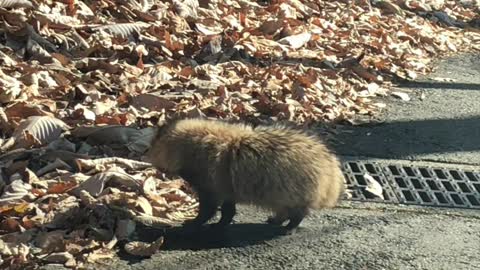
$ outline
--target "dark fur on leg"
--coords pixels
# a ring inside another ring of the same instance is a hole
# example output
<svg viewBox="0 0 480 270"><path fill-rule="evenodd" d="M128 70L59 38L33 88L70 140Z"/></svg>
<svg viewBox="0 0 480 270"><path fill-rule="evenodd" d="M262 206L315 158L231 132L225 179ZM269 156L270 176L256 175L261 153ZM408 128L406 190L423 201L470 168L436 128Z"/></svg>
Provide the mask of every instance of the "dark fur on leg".
<svg viewBox="0 0 480 270"><path fill-rule="evenodd" d="M217 210L218 205L211 194L204 192L199 192L199 212L196 218L192 220L187 221L184 223L184 227L189 230L197 230L204 224L214 216Z"/></svg>
<svg viewBox="0 0 480 270"><path fill-rule="evenodd" d="M290 235L294 234L297 230L298 227L303 220L308 214L308 212L309 212L307 208L296 208L289 210L289 223L283 228L285 228L284 233L286 235Z"/></svg>
<svg viewBox="0 0 480 270"><path fill-rule="evenodd" d="M233 217L235 216L236 212L236 207L234 202L226 201L222 204L221 211L221 217L220 221L212 225L212 228L219 229L223 228L227 226L233 221Z"/></svg>

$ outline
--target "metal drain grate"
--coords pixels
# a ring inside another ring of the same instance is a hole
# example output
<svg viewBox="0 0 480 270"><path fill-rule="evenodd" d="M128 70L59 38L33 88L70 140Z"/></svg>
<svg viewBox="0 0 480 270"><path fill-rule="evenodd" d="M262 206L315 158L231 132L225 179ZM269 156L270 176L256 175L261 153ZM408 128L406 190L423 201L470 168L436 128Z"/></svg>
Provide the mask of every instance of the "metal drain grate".
<svg viewBox="0 0 480 270"><path fill-rule="evenodd" d="M373 201L378 201L394 203L466 208L480 209L480 170L475 172L474 168L464 169L453 168L453 167L431 163L418 163L421 165L416 165L416 163L400 162L397 164L393 164L389 161L377 160L379 161L355 160L347 158L343 163L343 168L349 189L352 189L352 200ZM365 190L367 183L363 176L367 173L377 180L382 186L383 190L384 200L376 197Z"/></svg>

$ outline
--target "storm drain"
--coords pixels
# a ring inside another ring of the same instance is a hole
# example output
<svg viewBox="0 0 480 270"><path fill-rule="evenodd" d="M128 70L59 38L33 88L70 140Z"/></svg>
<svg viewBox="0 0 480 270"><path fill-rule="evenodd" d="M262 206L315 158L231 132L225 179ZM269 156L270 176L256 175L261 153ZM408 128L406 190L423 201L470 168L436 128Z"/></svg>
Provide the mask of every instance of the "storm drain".
<svg viewBox="0 0 480 270"><path fill-rule="evenodd" d="M480 167L477 172L472 166L467 169L462 169L451 167L444 167L447 165L431 163L419 163L401 162L393 164L389 161L356 160L349 158L345 158L343 165L343 170L347 181L348 187L352 192L352 200L363 201L378 201L390 203L411 204L419 205L453 207L476 209L480 209ZM367 181L364 176L366 174L370 175L382 186L384 199L381 199L365 190L367 186Z"/></svg>

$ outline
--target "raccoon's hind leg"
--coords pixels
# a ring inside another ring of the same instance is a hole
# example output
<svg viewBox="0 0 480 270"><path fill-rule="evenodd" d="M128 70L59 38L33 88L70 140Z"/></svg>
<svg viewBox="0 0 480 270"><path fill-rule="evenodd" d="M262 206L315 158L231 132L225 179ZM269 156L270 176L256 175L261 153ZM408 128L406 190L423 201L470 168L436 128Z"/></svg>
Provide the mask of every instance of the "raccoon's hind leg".
<svg viewBox="0 0 480 270"><path fill-rule="evenodd" d="M187 227L191 227L198 228L204 224L214 216L217 210L218 205L218 201L216 200L214 195L209 192L201 191L198 192L199 200L199 212L196 218L192 220L187 221L183 224Z"/></svg>
<svg viewBox="0 0 480 270"><path fill-rule="evenodd" d="M299 208L291 208L288 212L289 217L288 217L290 221L289 222L285 227L285 229L284 233L287 235L294 234L296 231L298 227L303 220L308 214L310 210L306 207L301 207Z"/></svg>
<svg viewBox="0 0 480 270"><path fill-rule="evenodd" d="M269 217L266 222L269 224L276 225L281 225L289 218L288 213L288 209L283 209L281 210L277 210L274 215Z"/></svg>
<svg viewBox="0 0 480 270"><path fill-rule="evenodd" d="M220 228L224 227L228 225L233 221L233 217L234 217L236 213L236 209L235 202L229 201L224 201L221 208L221 217L220 221L212 225L216 228Z"/></svg>

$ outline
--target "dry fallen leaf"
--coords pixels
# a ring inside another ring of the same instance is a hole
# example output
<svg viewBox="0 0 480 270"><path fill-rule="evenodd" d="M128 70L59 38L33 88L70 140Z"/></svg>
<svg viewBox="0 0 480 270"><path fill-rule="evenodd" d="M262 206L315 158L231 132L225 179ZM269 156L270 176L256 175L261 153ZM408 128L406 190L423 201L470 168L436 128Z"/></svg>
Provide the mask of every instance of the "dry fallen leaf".
<svg viewBox="0 0 480 270"><path fill-rule="evenodd" d="M26 148L31 147L35 145L40 146L56 140L67 127L67 125L62 121L58 119L52 117L46 116L32 116L21 122L19 126L15 130L12 136L15 140L15 148Z"/></svg>
<svg viewBox="0 0 480 270"><path fill-rule="evenodd" d="M126 159L117 157L110 158L103 158L90 160L82 159L77 160L78 165L81 171L84 170L90 170L95 168L98 166L103 166L107 167L112 166L119 166L126 169L133 170L140 170L145 169L151 167L151 164L149 163Z"/></svg>
<svg viewBox="0 0 480 270"><path fill-rule="evenodd" d="M404 101L410 101L411 99L407 93L401 92L392 92L391 95L400 99Z"/></svg>
<svg viewBox="0 0 480 270"><path fill-rule="evenodd" d="M47 193L52 194L59 194L64 193L68 191L77 186L77 183L73 182L63 182L57 183L49 187L49 188L47 191Z"/></svg>
<svg viewBox="0 0 480 270"><path fill-rule="evenodd" d="M19 96L22 91L23 88L23 84L17 79L6 74L0 69L0 103L6 103L10 102L14 100Z"/></svg>
<svg viewBox="0 0 480 270"><path fill-rule="evenodd" d="M138 209L143 213L147 215L153 215L153 210L151 205L147 199L143 197L138 197L136 201L136 208Z"/></svg>
<svg viewBox="0 0 480 270"><path fill-rule="evenodd" d="M384 200L383 191L383 189L379 182L373 177L367 173L366 172L363 176L367 183L367 188L366 186L365 190L378 197Z"/></svg>
<svg viewBox="0 0 480 270"><path fill-rule="evenodd" d="M305 45L311 39L312 35L311 33L301 33L303 34L294 35L283 38L278 41L279 43L283 44L288 45L295 49L298 49Z"/></svg>
<svg viewBox="0 0 480 270"><path fill-rule="evenodd" d="M175 107L175 102L169 100L156 95L148 94L141 94L143 95L135 96L132 100L132 106L133 106L138 109L143 108L145 108L151 111L160 111L163 109L171 109Z"/></svg>
<svg viewBox="0 0 480 270"><path fill-rule="evenodd" d="M25 183L21 180L16 180L11 183L11 184L6 186L4 191L2 195L0 197L0 205L7 203L11 204L20 201L31 193L28 192L32 189L31 184Z"/></svg>
<svg viewBox="0 0 480 270"><path fill-rule="evenodd" d="M60 263L64 264L72 260L74 260L74 258L70 253L66 252L60 252L56 253L53 253L46 256L42 259L48 262L55 263Z"/></svg>
<svg viewBox="0 0 480 270"><path fill-rule="evenodd" d="M149 257L153 255L158 252L161 246L163 245L164 239L163 237L162 237L151 243L137 242L131 242L127 243L124 247L125 251L130 254L136 256Z"/></svg>

